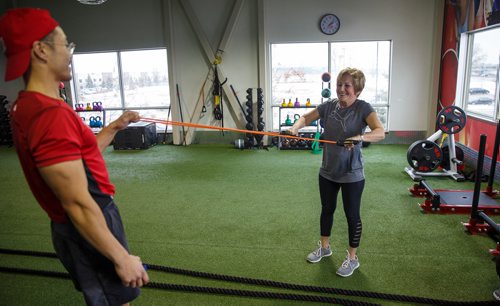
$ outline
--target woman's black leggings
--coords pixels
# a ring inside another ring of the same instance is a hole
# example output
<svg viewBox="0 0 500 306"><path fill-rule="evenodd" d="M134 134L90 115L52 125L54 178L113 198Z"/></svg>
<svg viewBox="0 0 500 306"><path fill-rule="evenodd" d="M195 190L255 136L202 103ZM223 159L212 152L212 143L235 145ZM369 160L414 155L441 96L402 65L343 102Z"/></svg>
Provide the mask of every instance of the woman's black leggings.
<svg viewBox="0 0 500 306"><path fill-rule="evenodd" d="M337 196L340 189L342 189L342 199L346 218L348 223L349 239L349 246L356 249L360 243L360 239L362 231L362 225L360 213L361 198L365 183L365 180L351 183L336 183L325 178L320 175L319 178L319 185L322 208L320 219L321 236L330 236L333 223L334 214L337 204Z"/></svg>

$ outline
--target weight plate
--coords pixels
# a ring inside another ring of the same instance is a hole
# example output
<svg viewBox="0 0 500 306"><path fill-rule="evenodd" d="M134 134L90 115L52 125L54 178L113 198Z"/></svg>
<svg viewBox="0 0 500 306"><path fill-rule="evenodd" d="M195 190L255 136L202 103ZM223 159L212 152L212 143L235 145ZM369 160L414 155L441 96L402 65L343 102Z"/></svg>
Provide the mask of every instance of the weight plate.
<svg viewBox="0 0 500 306"><path fill-rule="evenodd" d="M466 115L464 111L460 108L456 106L449 106L439 111L437 118L437 127L443 132L447 134L455 134L461 131L465 127L466 121Z"/></svg>
<svg viewBox="0 0 500 306"><path fill-rule="evenodd" d="M430 172L436 169L440 165L442 161L443 155L441 148L434 142L426 140L420 140L413 143L409 148L407 152L407 159L410 166L417 171L422 172Z"/></svg>

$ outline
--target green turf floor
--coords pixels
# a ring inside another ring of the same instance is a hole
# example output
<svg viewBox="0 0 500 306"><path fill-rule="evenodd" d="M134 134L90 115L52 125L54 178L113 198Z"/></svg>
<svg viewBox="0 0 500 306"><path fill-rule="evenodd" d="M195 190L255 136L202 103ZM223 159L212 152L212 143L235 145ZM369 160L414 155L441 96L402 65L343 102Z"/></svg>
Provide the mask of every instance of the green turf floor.
<svg viewBox="0 0 500 306"><path fill-rule="evenodd" d="M492 300L492 291L500 286L488 248L495 248L494 242L486 236L472 236L464 233L461 222L469 220L467 215L437 215L421 213L417 204L423 199L411 197L407 189L414 184L405 172L407 145L372 145L364 150L367 181L362 203L363 235L358 254L361 266L350 278L340 278L334 273L342 262L347 245L347 228L342 209L336 211L332 240L333 256L311 265L305 261L306 255L315 248L319 237L319 218L320 208L317 178L321 157L308 151L248 150L240 151L228 145L195 145L184 147L162 145L142 151L106 151L105 156L111 179L117 190L116 199L122 214L132 253L141 256L144 262L193 270L309 285L427 297L459 301ZM0 248L31 250L52 252L48 218L35 202L22 175L16 155L12 148L0 147ZM84 302L68 280L0 273L0 305L80 305ZM306 303L157 290L146 288L133 305L301 305ZM150 276L153 281L180 284L269 291L269 288L208 280L151 271ZM0 266L64 271L58 261L0 254ZM433 188L473 189L471 182L458 183L448 178L428 178ZM387 305L411 305L367 298L353 299ZM349 298L341 295L334 295L339 298Z"/></svg>

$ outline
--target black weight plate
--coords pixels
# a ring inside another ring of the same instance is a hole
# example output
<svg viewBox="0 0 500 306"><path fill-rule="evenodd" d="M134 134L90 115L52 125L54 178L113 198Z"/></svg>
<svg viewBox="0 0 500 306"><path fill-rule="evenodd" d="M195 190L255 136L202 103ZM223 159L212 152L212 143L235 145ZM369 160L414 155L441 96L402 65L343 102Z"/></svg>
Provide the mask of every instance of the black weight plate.
<svg viewBox="0 0 500 306"><path fill-rule="evenodd" d="M456 106L449 106L439 111L437 118L437 127L443 132L447 134L455 134L461 131L465 127L466 121L466 115L464 111L460 108Z"/></svg>
<svg viewBox="0 0 500 306"><path fill-rule="evenodd" d="M407 152L407 159L410 166L417 171L422 172L431 172L437 168L442 162L443 154L441 148L434 142L426 140L420 140L413 143L409 148Z"/></svg>

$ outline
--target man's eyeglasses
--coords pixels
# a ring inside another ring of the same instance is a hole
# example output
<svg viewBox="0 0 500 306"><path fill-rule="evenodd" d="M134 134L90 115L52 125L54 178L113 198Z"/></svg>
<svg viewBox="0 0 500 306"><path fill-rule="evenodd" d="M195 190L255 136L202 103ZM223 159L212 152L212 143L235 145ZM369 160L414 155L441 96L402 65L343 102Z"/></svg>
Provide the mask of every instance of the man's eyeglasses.
<svg viewBox="0 0 500 306"><path fill-rule="evenodd" d="M55 43L51 41L41 41L43 42L50 45L64 45L67 49L69 51L70 55L72 55L76 47L76 44L72 42L64 44L61 44Z"/></svg>

